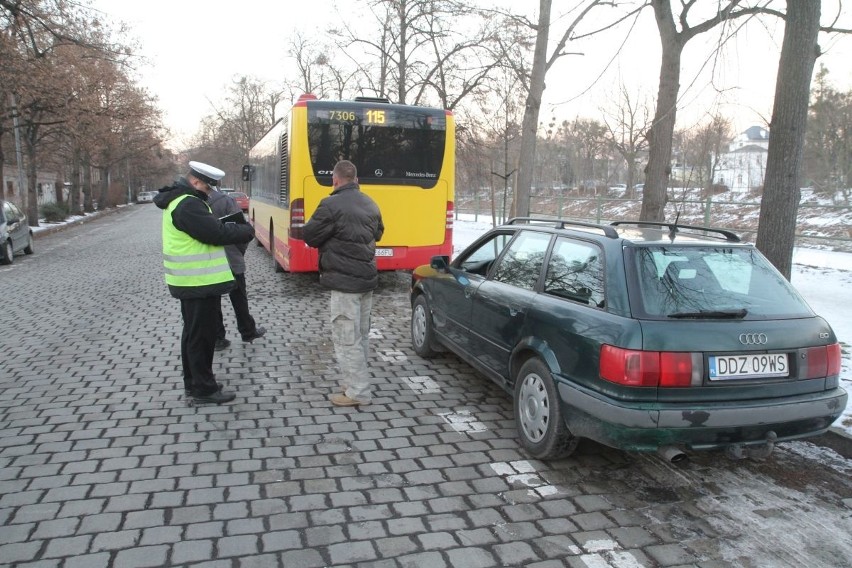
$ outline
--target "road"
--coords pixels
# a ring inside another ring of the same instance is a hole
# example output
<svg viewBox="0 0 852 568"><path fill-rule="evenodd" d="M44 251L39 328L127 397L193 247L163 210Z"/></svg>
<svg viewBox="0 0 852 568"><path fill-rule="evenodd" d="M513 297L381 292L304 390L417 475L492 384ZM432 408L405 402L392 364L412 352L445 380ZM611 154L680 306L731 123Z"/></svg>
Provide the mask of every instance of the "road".
<svg viewBox="0 0 852 568"><path fill-rule="evenodd" d="M326 397L337 386L327 318L327 296L311 275L274 274L268 253L252 244L247 254L250 302L256 319L270 331L264 339L247 345L237 339L231 306L224 306L232 347L216 355L217 378L239 393L235 404L190 408L183 399L179 357L180 303L169 296L162 279L159 209L143 204L36 240L36 252L0 269L2 348L0 382L0 565L72 568L167 566L244 567L289 566L462 567L518 566L531 567L852 567L852 461L810 441L781 444L767 460L732 461L717 453L703 453L675 466L654 455L627 453L584 442L569 459L547 463L528 459L516 442L510 397L450 354L429 361L416 357L408 342L407 280L404 274L383 274L375 299L371 364L378 388L373 404L361 409L331 407Z"/></svg>

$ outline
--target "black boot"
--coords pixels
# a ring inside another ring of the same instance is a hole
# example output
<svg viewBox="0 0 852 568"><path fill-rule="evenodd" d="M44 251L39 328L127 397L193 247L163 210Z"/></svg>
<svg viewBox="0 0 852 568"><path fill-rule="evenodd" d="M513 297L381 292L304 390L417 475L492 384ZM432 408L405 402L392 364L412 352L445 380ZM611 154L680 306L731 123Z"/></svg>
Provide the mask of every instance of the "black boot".
<svg viewBox="0 0 852 568"><path fill-rule="evenodd" d="M215 404L219 405L233 401L236 397L235 392L218 390L214 392L206 395L196 394L192 394L192 401L196 404Z"/></svg>
<svg viewBox="0 0 852 568"><path fill-rule="evenodd" d="M257 327L253 333L246 335L242 336L242 341L247 342L251 342L255 339L261 338L266 332L265 328L261 327Z"/></svg>

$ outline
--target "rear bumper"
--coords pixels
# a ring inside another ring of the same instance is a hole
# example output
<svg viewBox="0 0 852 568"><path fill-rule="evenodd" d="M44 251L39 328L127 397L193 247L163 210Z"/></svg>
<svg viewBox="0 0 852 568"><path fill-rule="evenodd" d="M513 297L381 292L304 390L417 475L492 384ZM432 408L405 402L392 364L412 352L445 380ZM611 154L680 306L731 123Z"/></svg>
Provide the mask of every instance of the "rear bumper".
<svg viewBox="0 0 852 568"><path fill-rule="evenodd" d="M786 441L822 434L838 418L846 406L848 394L841 388L777 400L768 399L685 406L681 404L642 403L632 405L603 397L597 393L589 392L567 383L560 383L558 388L566 424L574 435L589 438L609 446L633 451L656 451L659 447L673 445L695 450L718 449L734 444L753 445L766 443L770 432L774 432L778 441Z"/></svg>

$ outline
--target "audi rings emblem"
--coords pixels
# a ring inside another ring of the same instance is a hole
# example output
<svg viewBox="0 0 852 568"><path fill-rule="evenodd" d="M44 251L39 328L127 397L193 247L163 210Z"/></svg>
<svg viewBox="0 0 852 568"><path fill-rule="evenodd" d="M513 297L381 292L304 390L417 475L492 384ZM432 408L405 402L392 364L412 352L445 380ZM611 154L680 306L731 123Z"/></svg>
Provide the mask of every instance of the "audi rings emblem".
<svg viewBox="0 0 852 568"><path fill-rule="evenodd" d="M739 335L739 340L741 344L748 345L762 345L767 344L768 338L766 334L762 333L743 333Z"/></svg>

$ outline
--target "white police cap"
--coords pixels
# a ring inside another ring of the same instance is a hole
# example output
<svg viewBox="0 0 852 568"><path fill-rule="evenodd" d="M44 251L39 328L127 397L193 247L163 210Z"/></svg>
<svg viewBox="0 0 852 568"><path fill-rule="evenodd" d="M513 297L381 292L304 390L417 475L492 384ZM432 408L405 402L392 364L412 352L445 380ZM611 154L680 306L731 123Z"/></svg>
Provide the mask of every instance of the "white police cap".
<svg viewBox="0 0 852 568"><path fill-rule="evenodd" d="M225 172L207 164L195 161L189 161L190 170L189 174L203 181L211 186L217 186L219 181L225 176Z"/></svg>

